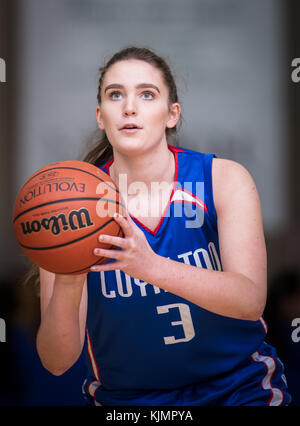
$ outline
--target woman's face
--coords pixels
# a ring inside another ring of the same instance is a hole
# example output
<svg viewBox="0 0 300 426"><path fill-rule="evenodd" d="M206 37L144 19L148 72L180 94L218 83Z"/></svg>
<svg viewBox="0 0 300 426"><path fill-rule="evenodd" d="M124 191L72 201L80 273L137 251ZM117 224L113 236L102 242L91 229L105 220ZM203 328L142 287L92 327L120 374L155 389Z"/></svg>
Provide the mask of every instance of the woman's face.
<svg viewBox="0 0 300 426"><path fill-rule="evenodd" d="M169 95L168 89L159 70L146 62L141 60L124 60L116 63L109 68L104 77L101 90L101 104L97 108L96 114L99 127L106 132L108 138L114 149L125 155L133 155L143 153L166 142L166 127L173 128L176 124L180 115L180 106L177 102L170 106L168 101Z"/></svg>

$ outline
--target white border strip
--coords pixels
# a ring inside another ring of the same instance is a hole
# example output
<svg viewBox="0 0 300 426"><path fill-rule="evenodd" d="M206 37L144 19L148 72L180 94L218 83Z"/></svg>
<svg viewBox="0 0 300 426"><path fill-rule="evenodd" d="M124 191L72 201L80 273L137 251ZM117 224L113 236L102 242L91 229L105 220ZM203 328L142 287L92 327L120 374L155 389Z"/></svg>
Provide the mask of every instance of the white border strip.
<svg viewBox="0 0 300 426"><path fill-rule="evenodd" d="M267 375L262 379L261 384L262 388L266 390L270 390L272 395L269 400L267 405L272 406L279 406L283 403L284 397L283 392L278 388L272 387L272 378L274 373L276 369L276 362L273 357L260 355L258 350L251 355L252 360L256 362L264 363L267 369Z"/></svg>

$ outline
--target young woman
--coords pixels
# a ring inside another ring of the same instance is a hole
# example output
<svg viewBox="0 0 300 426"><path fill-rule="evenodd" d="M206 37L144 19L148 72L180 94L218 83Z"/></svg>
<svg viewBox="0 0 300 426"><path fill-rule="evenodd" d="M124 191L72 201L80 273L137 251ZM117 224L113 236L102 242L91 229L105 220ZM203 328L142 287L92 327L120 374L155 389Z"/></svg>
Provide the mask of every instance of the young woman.
<svg viewBox="0 0 300 426"><path fill-rule="evenodd" d="M98 240L117 246L117 250L94 249L95 254L110 259L106 264L93 267L88 275L64 276L40 270L41 321L37 337L38 353L45 368L57 375L64 373L78 359L85 342L89 371L84 387L85 396L97 405L287 405L290 400L281 363L273 347L264 343L266 325L262 317L266 299L266 253L259 197L253 179L244 167L235 162L169 145L166 138L175 131L180 118L181 110L173 77L166 62L148 49L130 47L119 52L101 69L96 116L99 128L104 132L103 140L84 159L101 167L118 184L125 175L127 187L121 193L127 205L126 215L114 217L124 231L124 238L101 235Z"/></svg>

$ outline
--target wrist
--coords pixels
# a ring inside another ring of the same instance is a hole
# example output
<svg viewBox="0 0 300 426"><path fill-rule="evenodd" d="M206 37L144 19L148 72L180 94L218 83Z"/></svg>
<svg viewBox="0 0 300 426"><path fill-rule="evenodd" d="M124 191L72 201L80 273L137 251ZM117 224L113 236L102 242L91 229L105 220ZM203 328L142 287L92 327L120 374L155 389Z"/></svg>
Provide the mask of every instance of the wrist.
<svg viewBox="0 0 300 426"><path fill-rule="evenodd" d="M70 299L74 299L80 301L83 289L84 284L86 279L86 274L78 275L64 275L56 274L54 284L54 291L55 295L60 295L60 297L66 297Z"/></svg>
<svg viewBox="0 0 300 426"><path fill-rule="evenodd" d="M55 274L55 283L74 285L78 284L79 285L83 285L83 284L85 281L87 274L75 275L69 275Z"/></svg>
<svg viewBox="0 0 300 426"><path fill-rule="evenodd" d="M162 264L164 260L166 260L167 259L153 252L150 263L148 267L144 268L143 275L142 279L150 284L155 285L159 282L159 279L161 276L163 266Z"/></svg>

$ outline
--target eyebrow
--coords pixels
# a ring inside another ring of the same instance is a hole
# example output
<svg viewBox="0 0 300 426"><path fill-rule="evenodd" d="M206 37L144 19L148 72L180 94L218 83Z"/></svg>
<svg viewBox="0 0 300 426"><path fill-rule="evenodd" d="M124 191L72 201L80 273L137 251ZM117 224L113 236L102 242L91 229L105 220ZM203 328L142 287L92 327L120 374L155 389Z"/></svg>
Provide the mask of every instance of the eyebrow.
<svg viewBox="0 0 300 426"><path fill-rule="evenodd" d="M155 85L151 83L141 83L137 85L134 87L139 88L151 88L155 89L159 94L160 92L159 88ZM115 88L123 89L124 87L123 85L115 83L116 84L111 84L106 87L104 92L105 92L110 89Z"/></svg>

